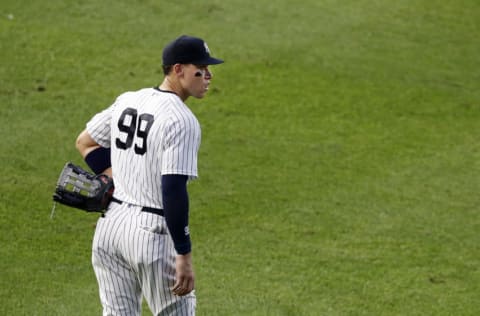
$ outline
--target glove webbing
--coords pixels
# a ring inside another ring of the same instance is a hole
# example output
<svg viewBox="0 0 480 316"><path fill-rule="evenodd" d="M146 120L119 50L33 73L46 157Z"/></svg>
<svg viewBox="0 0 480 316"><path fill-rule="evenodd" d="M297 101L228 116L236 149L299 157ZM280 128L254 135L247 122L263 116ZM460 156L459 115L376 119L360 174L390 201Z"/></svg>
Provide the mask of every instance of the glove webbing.
<svg viewBox="0 0 480 316"><path fill-rule="evenodd" d="M95 181L96 182L91 182L91 179L87 175L79 173L75 171L70 164L67 169L65 169L60 178L56 186L63 186L66 190L81 194L90 197L94 197L95 193L100 187L100 183Z"/></svg>

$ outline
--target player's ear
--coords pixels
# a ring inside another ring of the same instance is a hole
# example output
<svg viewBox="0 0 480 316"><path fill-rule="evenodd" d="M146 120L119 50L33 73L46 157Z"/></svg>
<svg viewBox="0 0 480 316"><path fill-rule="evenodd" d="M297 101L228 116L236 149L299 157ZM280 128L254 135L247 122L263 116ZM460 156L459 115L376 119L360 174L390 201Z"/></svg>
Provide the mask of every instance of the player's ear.
<svg viewBox="0 0 480 316"><path fill-rule="evenodd" d="M173 65L173 69L172 69L174 73L178 76L181 76L183 73L183 68L184 68L182 64L176 63L178 64Z"/></svg>

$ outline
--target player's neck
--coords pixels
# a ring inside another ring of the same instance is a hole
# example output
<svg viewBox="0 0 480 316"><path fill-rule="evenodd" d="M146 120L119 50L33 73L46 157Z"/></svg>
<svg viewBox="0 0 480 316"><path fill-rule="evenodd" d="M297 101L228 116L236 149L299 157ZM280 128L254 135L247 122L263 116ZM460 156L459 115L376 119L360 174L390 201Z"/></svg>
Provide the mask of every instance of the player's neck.
<svg viewBox="0 0 480 316"><path fill-rule="evenodd" d="M182 101L186 102L185 101L188 97L184 90L178 81L173 80L169 77L165 77L164 81L162 83L159 87L160 90L169 91L174 93L180 97Z"/></svg>

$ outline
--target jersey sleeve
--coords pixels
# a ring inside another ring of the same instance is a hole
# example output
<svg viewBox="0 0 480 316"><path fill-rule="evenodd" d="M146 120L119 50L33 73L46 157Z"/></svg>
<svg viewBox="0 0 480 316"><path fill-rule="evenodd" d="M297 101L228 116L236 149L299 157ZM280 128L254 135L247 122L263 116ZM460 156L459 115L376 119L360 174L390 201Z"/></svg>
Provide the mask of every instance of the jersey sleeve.
<svg viewBox="0 0 480 316"><path fill-rule="evenodd" d="M106 148L110 148L111 139L110 137L111 127L110 123L111 123L112 114L115 103L109 107L101 112L98 113L87 123L86 128L87 131L92 138L96 142L101 146Z"/></svg>
<svg viewBox="0 0 480 316"><path fill-rule="evenodd" d="M194 179L198 177L197 164L198 149L199 149L201 137L201 132L199 122L193 117L175 120L169 120L165 129L164 141L162 145L162 162L161 171L162 175L171 174L187 175L190 179Z"/></svg>

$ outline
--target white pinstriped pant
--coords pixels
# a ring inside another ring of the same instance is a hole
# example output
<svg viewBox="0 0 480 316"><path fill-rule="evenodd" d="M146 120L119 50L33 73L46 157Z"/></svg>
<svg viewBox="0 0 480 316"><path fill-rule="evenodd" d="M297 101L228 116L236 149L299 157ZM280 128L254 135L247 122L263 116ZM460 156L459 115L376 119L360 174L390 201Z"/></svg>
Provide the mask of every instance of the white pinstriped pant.
<svg viewBox="0 0 480 316"><path fill-rule="evenodd" d="M133 316L141 314L141 302L143 294L153 315L160 316L169 315L190 316L195 315L196 298L193 292L186 296L181 297L174 295L171 291L175 281L175 259L176 253L173 246L173 242L169 234L164 217L154 214L141 211L141 207L125 203L119 204L114 202L110 204L108 212L98 220L92 247L92 263L99 286L100 297L103 308L103 316Z"/></svg>

